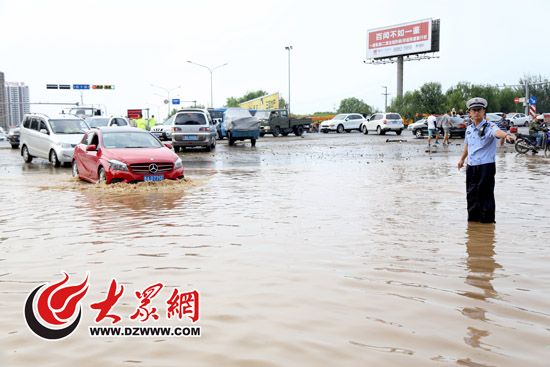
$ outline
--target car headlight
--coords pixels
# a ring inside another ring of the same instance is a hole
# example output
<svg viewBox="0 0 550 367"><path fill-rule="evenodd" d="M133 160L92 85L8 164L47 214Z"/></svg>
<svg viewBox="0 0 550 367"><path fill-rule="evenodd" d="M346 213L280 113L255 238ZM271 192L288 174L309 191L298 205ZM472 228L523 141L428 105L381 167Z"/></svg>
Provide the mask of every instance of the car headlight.
<svg viewBox="0 0 550 367"><path fill-rule="evenodd" d="M110 160L108 161L111 169L115 170L124 171L128 171L128 168L126 164L117 160Z"/></svg>
<svg viewBox="0 0 550 367"><path fill-rule="evenodd" d="M183 168L183 164L181 158L178 158L174 163L174 168L176 169Z"/></svg>

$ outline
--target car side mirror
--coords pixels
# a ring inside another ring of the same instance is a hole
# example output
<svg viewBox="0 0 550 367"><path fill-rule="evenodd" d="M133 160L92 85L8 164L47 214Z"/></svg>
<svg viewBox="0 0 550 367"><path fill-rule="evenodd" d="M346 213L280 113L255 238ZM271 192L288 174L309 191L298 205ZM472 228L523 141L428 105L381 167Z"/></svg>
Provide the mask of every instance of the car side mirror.
<svg viewBox="0 0 550 367"><path fill-rule="evenodd" d="M97 145L89 145L86 147L86 151L96 151L97 149Z"/></svg>
<svg viewBox="0 0 550 367"><path fill-rule="evenodd" d="M173 148L172 144L168 143L164 143L164 146L169 149L173 149Z"/></svg>
<svg viewBox="0 0 550 367"><path fill-rule="evenodd" d="M44 134L49 135L49 133L47 129L42 129L41 128L40 133Z"/></svg>

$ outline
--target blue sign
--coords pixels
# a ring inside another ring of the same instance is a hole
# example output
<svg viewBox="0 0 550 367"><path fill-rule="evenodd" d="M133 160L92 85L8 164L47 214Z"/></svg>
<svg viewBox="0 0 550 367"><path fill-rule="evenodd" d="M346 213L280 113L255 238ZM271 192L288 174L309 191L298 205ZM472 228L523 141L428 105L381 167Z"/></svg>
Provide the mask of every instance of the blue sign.
<svg viewBox="0 0 550 367"><path fill-rule="evenodd" d="M172 104L175 105L179 105L180 103L180 99L172 99Z"/></svg>
<svg viewBox="0 0 550 367"><path fill-rule="evenodd" d="M529 99L529 104L532 105L536 105L537 102L537 98L535 96L531 96Z"/></svg>
<svg viewBox="0 0 550 367"><path fill-rule="evenodd" d="M90 89L90 85L88 84L73 84L73 89L78 90L86 90Z"/></svg>

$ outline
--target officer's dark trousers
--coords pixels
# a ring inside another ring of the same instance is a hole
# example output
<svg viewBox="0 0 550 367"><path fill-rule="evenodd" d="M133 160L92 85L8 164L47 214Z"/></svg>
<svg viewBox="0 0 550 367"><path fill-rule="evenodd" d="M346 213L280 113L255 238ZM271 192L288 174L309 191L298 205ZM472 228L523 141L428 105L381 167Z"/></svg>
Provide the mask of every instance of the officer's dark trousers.
<svg viewBox="0 0 550 367"><path fill-rule="evenodd" d="M485 223L495 223L495 205L494 192L496 168L495 163L489 163L475 166L467 165L466 176L467 204L468 212L468 221L473 221Z"/></svg>

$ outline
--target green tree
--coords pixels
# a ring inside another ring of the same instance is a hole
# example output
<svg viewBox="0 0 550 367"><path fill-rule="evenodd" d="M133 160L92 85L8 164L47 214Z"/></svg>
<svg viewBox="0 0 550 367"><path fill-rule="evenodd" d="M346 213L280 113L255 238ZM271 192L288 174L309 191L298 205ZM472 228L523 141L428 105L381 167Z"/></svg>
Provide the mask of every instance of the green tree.
<svg viewBox="0 0 550 367"><path fill-rule="evenodd" d="M338 107L337 113L360 113L366 115L372 114L372 107L370 106L362 100L354 97L352 97L341 100L339 108Z"/></svg>
<svg viewBox="0 0 550 367"><path fill-rule="evenodd" d="M445 102L446 102L445 97L442 92L441 85L440 83L430 82L431 83L426 83L420 87L418 98L420 105L421 112L428 113L442 113L444 108Z"/></svg>

